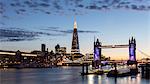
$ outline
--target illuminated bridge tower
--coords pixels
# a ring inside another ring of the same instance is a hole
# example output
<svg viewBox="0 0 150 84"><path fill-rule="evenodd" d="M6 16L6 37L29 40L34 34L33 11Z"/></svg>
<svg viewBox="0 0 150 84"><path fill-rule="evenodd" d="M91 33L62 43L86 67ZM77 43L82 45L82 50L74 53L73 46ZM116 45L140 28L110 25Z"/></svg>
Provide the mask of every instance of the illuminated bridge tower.
<svg viewBox="0 0 150 84"><path fill-rule="evenodd" d="M101 64L101 44L102 46L101 42L99 42L98 38L96 42L94 40L94 58L93 67L97 69L98 69L100 64Z"/></svg>
<svg viewBox="0 0 150 84"><path fill-rule="evenodd" d="M136 61L136 40L132 37L131 41L129 38L129 60L132 61Z"/></svg>
<svg viewBox="0 0 150 84"><path fill-rule="evenodd" d="M79 42L77 28L77 24L75 19L74 24L73 36L72 41L72 45L71 52L73 61L74 59L75 58L80 58L81 56L80 55Z"/></svg>
<svg viewBox="0 0 150 84"><path fill-rule="evenodd" d="M136 64L137 63L136 58L136 42L135 38L131 37L133 38L129 39L129 58L128 62L129 66L131 64Z"/></svg>
<svg viewBox="0 0 150 84"><path fill-rule="evenodd" d="M130 69L130 73L135 74L139 73L138 72L138 65L137 67L138 62L136 60L136 42L135 38L132 37L131 40L129 38L129 60L127 62L127 66L128 64L131 68Z"/></svg>

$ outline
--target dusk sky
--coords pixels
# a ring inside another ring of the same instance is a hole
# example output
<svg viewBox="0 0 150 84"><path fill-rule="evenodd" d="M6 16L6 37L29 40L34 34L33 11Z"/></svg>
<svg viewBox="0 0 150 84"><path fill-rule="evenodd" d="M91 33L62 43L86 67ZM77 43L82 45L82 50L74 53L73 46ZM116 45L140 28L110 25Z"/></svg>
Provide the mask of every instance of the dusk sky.
<svg viewBox="0 0 150 84"><path fill-rule="evenodd" d="M84 54L93 52L93 45L94 37L99 38L103 45L111 45L124 44L128 44L128 41L132 36L136 38L137 43L137 57L140 58L146 57L138 51L139 50L148 54L150 53L150 4L150 0L0 0L0 50L11 50L15 51L17 50L30 52L28 51L40 50L42 42L50 49L48 50L54 50L55 45L58 44L63 47L67 47L67 52L70 53L71 51L72 33L73 27L74 17L76 17L78 33L79 37L80 51ZM128 48L124 49L108 49L102 50L103 55L109 56L113 59L128 59Z"/></svg>

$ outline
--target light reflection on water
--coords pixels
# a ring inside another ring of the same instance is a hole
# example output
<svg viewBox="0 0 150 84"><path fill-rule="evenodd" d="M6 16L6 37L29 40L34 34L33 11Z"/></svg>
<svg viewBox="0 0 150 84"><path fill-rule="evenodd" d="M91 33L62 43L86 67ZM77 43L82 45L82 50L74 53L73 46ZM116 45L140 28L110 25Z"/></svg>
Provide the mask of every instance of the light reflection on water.
<svg viewBox="0 0 150 84"><path fill-rule="evenodd" d="M88 78L88 84L94 84L94 75L89 75Z"/></svg>
<svg viewBox="0 0 150 84"><path fill-rule="evenodd" d="M141 78L141 75L139 74L135 76L120 77L116 78L112 77L108 77L105 75L98 75L100 76L94 75L89 75L87 76L88 78L87 82L88 80L88 84L150 84L150 79L145 79Z"/></svg>
<svg viewBox="0 0 150 84"><path fill-rule="evenodd" d="M141 75L139 74L136 76L132 76L122 77L118 78L108 77L105 75L94 75L82 76L80 75L81 69L81 67L61 67L57 68L51 68L33 69L0 69L0 84L150 84L150 80L141 78Z"/></svg>

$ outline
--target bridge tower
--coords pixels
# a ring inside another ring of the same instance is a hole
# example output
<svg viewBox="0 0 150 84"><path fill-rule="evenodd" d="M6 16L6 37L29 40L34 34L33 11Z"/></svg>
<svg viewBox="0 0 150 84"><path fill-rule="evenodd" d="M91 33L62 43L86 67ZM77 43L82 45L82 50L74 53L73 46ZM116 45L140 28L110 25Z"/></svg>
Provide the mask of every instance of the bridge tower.
<svg viewBox="0 0 150 84"><path fill-rule="evenodd" d="M131 37L133 38L129 39L129 60L127 61L127 65L130 66L130 73L133 74L137 74L138 72L138 70L136 58L136 42L135 38Z"/></svg>
<svg viewBox="0 0 150 84"><path fill-rule="evenodd" d="M136 60L136 42L135 38L132 37L131 40L129 38L129 60L135 62Z"/></svg>
<svg viewBox="0 0 150 84"><path fill-rule="evenodd" d="M93 67L96 69L98 69L100 64L101 64L101 44L102 46L101 41L100 43L98 38L95 43L95 40L94 43L94 58Z"/></svg>

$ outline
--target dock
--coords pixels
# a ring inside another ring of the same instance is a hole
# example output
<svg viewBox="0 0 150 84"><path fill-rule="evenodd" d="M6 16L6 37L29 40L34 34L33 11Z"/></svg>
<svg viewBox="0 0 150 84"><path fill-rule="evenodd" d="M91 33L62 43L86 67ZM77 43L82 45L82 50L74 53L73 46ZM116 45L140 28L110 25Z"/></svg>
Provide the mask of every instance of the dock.
<svg viewBox="0 0 150 84"><path fill-rule="evenodd" d="M82 66L82 70L81 74L82 76L87 75L93 74L96 75L100 75L104 74L104 71L101 69L100 69L89 71L88 66L90 65L87 63L83 63Z"/></svg>
<svg viewBox="0 0 150 84"><path fill-rule="evenodd" d="M146 63L144 64L140 64L139 66L141 69L141 73L143 78L148 78L149 80L150 76L150 63Z"/></svg>

